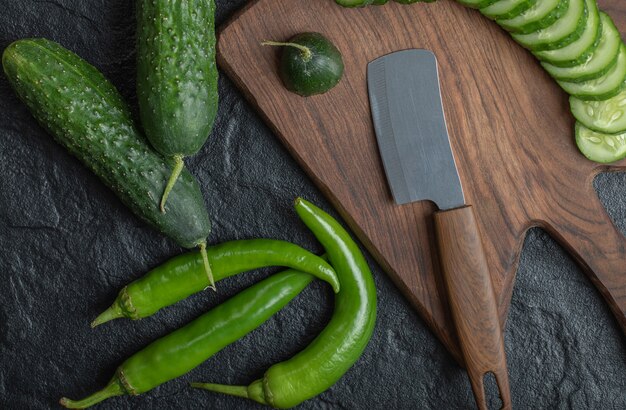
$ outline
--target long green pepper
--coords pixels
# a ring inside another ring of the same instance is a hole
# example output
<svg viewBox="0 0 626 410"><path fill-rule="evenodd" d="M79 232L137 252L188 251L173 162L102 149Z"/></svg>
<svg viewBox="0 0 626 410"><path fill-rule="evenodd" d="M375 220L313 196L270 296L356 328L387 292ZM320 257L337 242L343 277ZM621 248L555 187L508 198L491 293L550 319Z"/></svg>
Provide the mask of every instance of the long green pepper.
<svg viewBox="0 0 626 410"><path fill-rule="evenodd" d="M188 253L176 257L151 271L143 277L124 287L112 305L93 321L92 327L117 318L125 317L135 320L147 317L164 308L206 288L209 284L203 266L203 259L196 253ZM310 274L330 283L335 292L339 292L339 283L333 268L323 259L296 245L286 241L266 239L251 239L226 242L207 249L207 256L213 271L214 280L218 281L242 272L269 266L283 266Z"/></svg>
<svg viewBox="0 0 626 410"><path fill-rule="evenodd" d="M68 408L84 408L92 406L110 397L129 394L134 395L146 392L193 369L222 349L257 328L296 296L315 278L310 274L289 270L274 275L250 287L181 328L157 340L122 363L105 388L82 400L61 399L60 404Z"/></svg>
<svg viewBox="0 0 626 410"><path fill-rule="evenodd" d="M328 214L305 200L297 198L295 208L300 218L314 234L326 249L329 261L335 269L342 289L336 296L335 310L329 324L308 347L287 361L273 365L265 373L262 379L256 380L248 386L230 386L207 383L192 383L192 386L209 390L246 398L277 408L290 408L321 393L330 387L353 365L363 352L371 337L375 325L376 311L376 291L369 267L358 247L344 228Z"/></svg>

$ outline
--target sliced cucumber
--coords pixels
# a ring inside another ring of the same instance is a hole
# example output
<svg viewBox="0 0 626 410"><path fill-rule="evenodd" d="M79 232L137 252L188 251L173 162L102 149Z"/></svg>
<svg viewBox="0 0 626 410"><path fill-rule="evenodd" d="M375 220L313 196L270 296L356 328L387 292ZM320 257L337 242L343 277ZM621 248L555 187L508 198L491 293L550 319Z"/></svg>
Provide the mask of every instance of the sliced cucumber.
<svg viewBox="0 0 626 410"><path fill-rule="evenodd" d="M600 16L602 24L602 37L596 49L585 62L576 66L564 68L554 66L548 63L542 63L542 65L548 72L551 76L560 81L575 82L583 82L601 77L613 68L618 56L620 52L620 47L622 43L620 33L615 26L611 19L607 14L600 12Z"/></svg>
<svg viewBox="0 0 626 410"><path fill-rule="evenodd" d="M496 20L498 24L508 31L511 32L526 34L542 29L551 25L565 13L568 9L570 0L539 0L531 8L517 16L510 19L504 19Z"/></svg>
<svg viewBox="0 0 626 410"><path fill-rule="evenodd" d="M457 2L464 5L468 7L480 9L481 8L487 7L499 0L457 0Z"/></svg>
<svg viewBox="0 0 626 410"><path fill-rule="evenodd" d="M525 47L533 51L539 51L560 48L570 44L576 40L581 36L585 29L587 21L587 12L585 0L570 0L570 4L566 13L551 25L543 29L527 34L517 34L513 33L512 38Z"/></svg>
<svg viewBox="0 0 626 410"><path fill-rule="evenodd" d="M600 163L611 163L622 159L626 157L626 133L616 134L609 134L599 133L592 130L577 122L575 132L576 143L581 153L591 160Z"/></svg>
<svg viewBox="0 0 626 410"><path fill-rule="evenodd" d="M559 85L569 94L583 100L605 100L613 97L620 93L625 84L626 78L626 45L621 45L617 61L611 70L601 77L583 82L578 83L558 81Z"/></svg>
<svg viewBox="0 0 626 410"><path fill-rule="evenodd" d="M558 67L572 67L584 63L595 50L600 42L602 31L600 16L595 0L586 0L587 18L584 31L579 39L564 47L553 50L539 51L534 53L539 59Z"/></svg>
<svg viewBox="0 0 626 410"><path fill-rule="evenodd" d="M584 101L574 97L570 97L570 105L572 113L576 119L586 127L597 132L612 134L626 132L626 90L622 90L617 96L603 101Z"/></svg>
<svg viewBox="0 0 626 410"><path fill-rule="evenodd" d="M538 0L500 0L490 6L480 9L480 12L487 17L494 20L499 19L510 19L526 11L536 4Z"/></svg>

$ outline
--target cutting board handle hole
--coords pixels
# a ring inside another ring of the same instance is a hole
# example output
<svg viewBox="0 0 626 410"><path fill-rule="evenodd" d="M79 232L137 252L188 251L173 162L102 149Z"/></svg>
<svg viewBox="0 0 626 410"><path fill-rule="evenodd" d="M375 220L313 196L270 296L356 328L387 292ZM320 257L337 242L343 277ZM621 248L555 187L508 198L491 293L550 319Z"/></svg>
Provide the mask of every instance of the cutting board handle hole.
<svg viewBox="0 0 626 410"><path fill-rule="evenodd" d="M493 372L486 372L483 377L483 384L487 400L487 409L499 409L503 408L503 403L501 395L502 390L498 387L503 387L498 385L496 377Z"/></svg>

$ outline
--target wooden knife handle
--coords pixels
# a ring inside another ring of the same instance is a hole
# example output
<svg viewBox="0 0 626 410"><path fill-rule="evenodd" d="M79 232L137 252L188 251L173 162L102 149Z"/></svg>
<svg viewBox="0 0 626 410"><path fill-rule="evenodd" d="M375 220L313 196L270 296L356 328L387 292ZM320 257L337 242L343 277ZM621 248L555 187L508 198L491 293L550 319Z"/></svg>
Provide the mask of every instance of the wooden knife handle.
<svg viewBox="0 0 626 410"><path fill-rule="evenodd" d="M511 403L503 335L501 330L495 296L474 213L471 205L460 208L435 213L435 227L442 270L453 320L459 338L460 346L476 401L479 409L487 409L483 380L485 373L493 371L500 391L503 408L507 409L511 408Z"/></svg>

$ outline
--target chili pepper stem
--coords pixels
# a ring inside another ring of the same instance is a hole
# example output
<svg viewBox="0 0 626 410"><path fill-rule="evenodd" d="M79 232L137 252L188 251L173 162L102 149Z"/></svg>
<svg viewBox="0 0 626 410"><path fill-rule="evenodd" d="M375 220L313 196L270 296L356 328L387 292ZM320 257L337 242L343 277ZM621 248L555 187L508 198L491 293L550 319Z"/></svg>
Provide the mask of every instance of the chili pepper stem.
<svg viewBox="0 0 626 410"><path fill-rule="evenodd" d="M312 59L312 53L310 48L303 45L291 42L280 42L270 41L266 40L261 43L262 45L267 46L284 46L293 47L299 49L302 53L302 57L303 61L307 62Z"/></svg>
<svg viewBox="0 0 626 410"><path fill-rule="evenodd" d="M107 385L105 388L81 400L72 400L64 397L60 399L59 403L66 408L75 409L83 409L92 406L105 400L111 397L127 394L125 390L121 385L117 378L113 378Z"/></svg>
<svg viewBox="0 0 626 410"><path fill-rule="evenodd" d="M91 322L91 327L94 328L102 324L112 320L124 317L123 313L117 301L114 303Z"/></svg>
<svg viewBox="0 0 626 410"><path fill-rule="evenodd" d="M200 252L202 256L204 268L208 278L209 284L208 288L210 288L216 292L216 288L214 279L211 267L208 258L206 248L206 242L202 242L200 243L199 244Z"/></svg>
<svg viewBox="0 0 626 410"><path fill-rule="evenodd" d="M226 394L229 395L248 399L249 398L247 386L237 386L227 385L208 383L202 383L192 382L190 384L192 388L198 388L206 390L213 392Z"/></svg>
<svg viewBox="0 0 626 410"><path fill-rule="evenodd" d="M250 384L249 386L238 386L208 383L190 383L192 388L198 388L213 392L220 393L252 400L256 402L274 407L271 403L266 400L263 384L263 379L258 379Z"/></svg>
<svg viewBox="0 0 626 410"><path fill-rule="evenodd" d="M176 155L173 157L175 162L174 167L171 174L164 191L160 204L160 209L162 213L165 213L165 205L168 197L180 175L184 167L183 155Z"/></svg>

